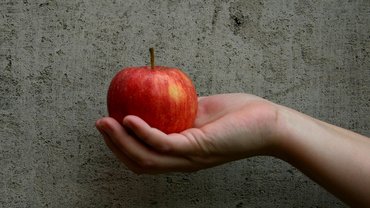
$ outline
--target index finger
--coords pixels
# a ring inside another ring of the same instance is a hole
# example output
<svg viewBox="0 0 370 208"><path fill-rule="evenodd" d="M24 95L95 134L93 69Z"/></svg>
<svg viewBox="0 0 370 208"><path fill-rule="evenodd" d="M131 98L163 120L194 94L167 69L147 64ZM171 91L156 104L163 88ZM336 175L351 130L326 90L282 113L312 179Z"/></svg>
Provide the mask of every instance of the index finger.
<svg viewBox="0 0 370 208"><path fill-rule="evenodd" d="M140 138L142 141L158 151L165 153L175 154L180 155L186 155L193 154L199 152L200 146L199 140L204 136L200 129L188 129L181 133L166 134L159 130L155 128L150 127L145 121L140 118L136 116L128 116L124 118L123 124L134 132L136 136Z"/></svg>

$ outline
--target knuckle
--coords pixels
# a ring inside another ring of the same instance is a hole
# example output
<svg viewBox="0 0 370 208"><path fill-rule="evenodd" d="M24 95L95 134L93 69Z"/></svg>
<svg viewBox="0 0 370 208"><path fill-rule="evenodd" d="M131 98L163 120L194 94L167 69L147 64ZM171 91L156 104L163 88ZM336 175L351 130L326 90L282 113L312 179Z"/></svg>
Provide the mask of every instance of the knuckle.
<svg viewBox="0 0 370 208"><path fill-rule="evenodd" d="M207 167L213 164L216 164L217 162L217 157L206 157L199 155L190 155L192 156L188 156L188 158L195 166L196 167Z"/></svg>
<svg viewBox="0 0 370 208"><path fill-rule="evenodd" d="M152 159L146 158L142 159L138 161L139 166L143 169L150 169L155 167L155 163Z"/></svg>
<svg viewBox="0 0 370 208"><path fill-rule="evenodd" d="M162 152L170 152L171 150L171 149L170 145L162 143L157 145L157 149Z"/></svg>

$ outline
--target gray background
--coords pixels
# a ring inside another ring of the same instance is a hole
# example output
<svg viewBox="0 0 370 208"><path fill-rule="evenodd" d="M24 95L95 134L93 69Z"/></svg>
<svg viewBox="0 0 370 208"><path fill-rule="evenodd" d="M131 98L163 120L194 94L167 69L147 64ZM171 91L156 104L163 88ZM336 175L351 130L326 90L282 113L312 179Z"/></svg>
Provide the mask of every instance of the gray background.
<svg viewBox="0 0 370 208"><path fill-rule="evenodd" d="M242 160L190 174L175 173L156 176L137 176L129 171L115 159L94 127L95 120L106 114L106 92L110 81L114 74L123 67L149 64L148 47L156 47L157 64L179 67L191 76L200 95L233 92L243 92L252 93L298 110L320 119L369 136L370 132L370 0L328 1L281 0L249 1L244 0L224 1L180 1L168 0L162 1L110 0L98 1L76 0L0 0L0 202L0 207L341 207L345 205L285 162L270 157L258 157Z"/></svg>

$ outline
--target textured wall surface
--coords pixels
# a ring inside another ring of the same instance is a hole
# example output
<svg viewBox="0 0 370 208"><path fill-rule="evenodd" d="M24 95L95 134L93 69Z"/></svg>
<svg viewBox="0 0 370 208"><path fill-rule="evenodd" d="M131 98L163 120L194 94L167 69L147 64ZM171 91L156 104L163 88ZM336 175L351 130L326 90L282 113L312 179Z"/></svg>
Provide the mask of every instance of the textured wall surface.
<svg viewBox="0 0 370 208"><path fill-rule="evenodd" d="M0 0L0 207L221 207L344 207L344 204L285 162L270 157L255 157L188 174L176 173L157 176L137 176L129 171L115 159L94 127L95 120L106 114L106 93L111 77L123 67L148 64L148 47L156 47L157 64L180 67L189 74L195 83L200 95L233 92L245 92L255 94L293 108L320 119L370 136L370 1L366 0L277 0L250 1L242 0L225 1L121 0L89 1L85 0Z"/></svg>

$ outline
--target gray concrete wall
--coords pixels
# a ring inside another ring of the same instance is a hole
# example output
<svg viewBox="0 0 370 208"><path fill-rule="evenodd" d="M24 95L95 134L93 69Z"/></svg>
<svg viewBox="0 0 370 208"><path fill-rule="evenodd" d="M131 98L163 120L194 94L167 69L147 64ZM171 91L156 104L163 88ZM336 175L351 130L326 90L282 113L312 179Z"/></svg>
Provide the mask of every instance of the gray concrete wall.
<svg viewBox="0 0 370 208"><path fill-rule="evenodd" d="M192 77L200 95L231 92L245 92L255 94L296 109L323 120L370 136L370 0L343 1L322 0L306 1L302 0L226 1L122 0L89 1L85 0L0 0L0 207L341 207L345 205L288 164L273 158L259 157L238 161L218 167L189 174L176 173L157 176L136 176L119 163L104 144L94 127L95 119L107 114L105 101L107 88L113 75L124 66L148 64L148 47L156 47L157 64L180 67Z"/></svg>

